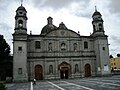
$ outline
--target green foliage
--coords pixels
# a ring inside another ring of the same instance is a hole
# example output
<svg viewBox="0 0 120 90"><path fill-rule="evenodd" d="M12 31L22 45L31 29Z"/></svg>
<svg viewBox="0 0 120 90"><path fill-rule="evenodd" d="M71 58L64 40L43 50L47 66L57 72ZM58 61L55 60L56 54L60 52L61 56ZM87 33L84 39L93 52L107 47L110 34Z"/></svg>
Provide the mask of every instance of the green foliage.
<svg viewBox="0 0 120 90"><path fill-rule="evenodd" d="M0 90L6 90L6 85L4 81L0 81Z"/></svg>
<svg viewBox="0 0 120 90"><path fill-rule="evenodd" d="M120 57L120 54L117 54L117 57Z"/></svg>
<svg viewBox="0 0 120 90"><path fill-rule="evenodd" d="M2 60L8 57L10 52L10 45L9 47L8 43L6 43L6 41L3 36L4 35L0 35L0 59Z"/></svg>
<svg viewBox="0 0 120 90"><path fill-rule="evenodd" d="M113 56L111 55L108 57L113 58Z"/></svg>

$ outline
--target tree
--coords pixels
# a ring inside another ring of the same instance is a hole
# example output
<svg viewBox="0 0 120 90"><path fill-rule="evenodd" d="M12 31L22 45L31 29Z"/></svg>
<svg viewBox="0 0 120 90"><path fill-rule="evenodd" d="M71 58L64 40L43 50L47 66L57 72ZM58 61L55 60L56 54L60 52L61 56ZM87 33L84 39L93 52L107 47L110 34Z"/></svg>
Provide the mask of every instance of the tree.
<svg viewBox="0 0 120 90"><path fill-rule="evenodd" d="M111 55L108 57L113 58L113 56Z"/></svg>
<svg viewBox="0 0 120 90"><path fill-rule="evenodd" d="M11 69L11 66L8 65L12 65L10 61L10 47L4 38L4 36L2 35L0 35L0 79L2 80L6 80L7 74ZM9 72L9 74L10 74L10 73ZM1 90L1 89L0 88L0 90Z"/></svg>
<svg viewBox="0 0 120 90"><path fill-rule="evenodd" d="M0 35L0 63L2 59L3 60L7 58L9 56L10 52L10 47L4 38L3 35Z"/></svg>
<svg viewBox="0 0 120 90"><path fill-rule="evenodd" d="M120 54L117 54L117 57L120 57Z"/></svg>

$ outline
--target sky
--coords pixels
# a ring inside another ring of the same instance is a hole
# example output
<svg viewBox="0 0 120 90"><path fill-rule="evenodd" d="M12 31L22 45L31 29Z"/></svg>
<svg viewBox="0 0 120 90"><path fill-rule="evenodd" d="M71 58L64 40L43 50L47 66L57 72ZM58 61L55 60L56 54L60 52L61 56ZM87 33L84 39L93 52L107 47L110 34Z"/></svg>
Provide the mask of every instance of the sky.
<svg viewBox="0 0 120 90"><path fill-rule="evenodd" d="M27 11L27 15L28 19L27 24L27 31L28 35L32 30L32 34L40 34L42 29L47 23L47 19L50 15L53 19L53 23L55 26L59 26L59 25L62 21L66 26L67 28L72 30L76 32L80 31L80 35L88 36L93 32L92 21L92 14L93 14L95 10L95 6L96 6L98 11L102 14L102 17L104 21L104 26L105 34L108 35L108 41L110 45L109 44L110 55L113 55L115 58L117 54L120 53L120 29L120 4L119 6L120 0L0 0L0 34L4 35L4 37L11 48L11 54L13 53L13 49L12 38L13 40L12 34L14 33L15 21L14 17L15 17L16 12L15 12L17 8L21 5L21 1L23 1L22 4L26 9Z"/></svg>

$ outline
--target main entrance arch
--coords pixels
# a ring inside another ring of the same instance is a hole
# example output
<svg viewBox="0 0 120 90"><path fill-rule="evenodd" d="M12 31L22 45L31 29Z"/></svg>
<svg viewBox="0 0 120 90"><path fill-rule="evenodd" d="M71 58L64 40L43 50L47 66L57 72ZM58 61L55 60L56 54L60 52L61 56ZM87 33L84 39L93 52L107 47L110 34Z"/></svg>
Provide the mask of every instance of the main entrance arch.
<svg viewBox="0 0 120 90"><path fill-rule="evenodd" d="M42 66L40 65L36 65L35 68L35 79L38 80L42 80L43 78L43 73Z"/></svg>
<svg viewBox="0 0 120 90"><path fill-rule="evenodd" d="M71 71L71 67L70 64L66 63L67 62L62 62L58 67L60 71L60 78L63 79L68 79L70 75Z"/></svg>
<svg viewBox="0 0 120 90"><path fill-rule="evenodd" d="M91 75L91 69L90 64L85 64L84 68L85 72L85 77L90 77Z"/></svg>

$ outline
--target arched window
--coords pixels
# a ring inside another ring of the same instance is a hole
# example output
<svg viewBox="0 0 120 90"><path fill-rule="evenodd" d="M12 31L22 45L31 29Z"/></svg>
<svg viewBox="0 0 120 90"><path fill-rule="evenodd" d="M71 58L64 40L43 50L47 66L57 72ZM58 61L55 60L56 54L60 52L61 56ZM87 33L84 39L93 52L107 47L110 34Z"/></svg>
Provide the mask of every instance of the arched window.
<svg viewBox="0 0 120 90"><path fill-rule="evenodd" d="M93 27L94 33L96 31L95 26L94 24Z"/></svg>
<svg viewBox="0 0 120 90"><path fill-rule="evenodd" d="M49 74L53 74L53 66L51 64L49 67Z"/></svg>
<svg viewBox="0 0 120 90"><path fill-rule="evenodd" d="M19 27L23 27L23 22L24 21L20 20L18 22Z"/></svg>
<svg viewBox="0 0 120 90"><path fill-rule="evenodd" d="M99 31L102 31L102 24L99 24Z"/></svg>
<svg viewBox="0 0 120 90"><path fill-rule="evenodd" d="M41 47L40 41L35 41L35 47L36 49L40 49Z"/></svg>
<svg viewBox="0 0 120 90"><path fill-rule="evenodd" d="M88 49L88 42L86 41L84 41L84 49Z"/></svg>
<svg viewBox="0 0 120 90"><path fill-rule="evenodd" d="M75 64L75 73L79 72L78 64Z"/></svg>
<svg viewBox="0 0 120 90"><path fill-rule="evenodd" d="M22 68L18 68L18 74L21 75L22 73Z"/></svg>

